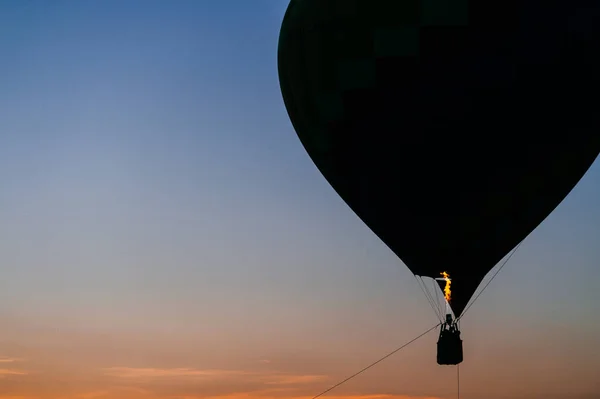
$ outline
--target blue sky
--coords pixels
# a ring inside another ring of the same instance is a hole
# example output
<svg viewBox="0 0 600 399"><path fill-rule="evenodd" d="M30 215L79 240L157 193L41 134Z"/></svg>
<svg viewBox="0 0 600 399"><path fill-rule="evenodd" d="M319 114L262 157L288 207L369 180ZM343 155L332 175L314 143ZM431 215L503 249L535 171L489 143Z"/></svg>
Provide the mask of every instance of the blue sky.
<svg viewBox="0 0 600 399"><path fill-rule="evenodd" d="M115 384L96 376L92 370L109 367L254 369L261 359L282 372L328 374L333 379L354 371L435 324L436 319L413 276L336 195L311 162L292 129L280 95L276 64L278 31L287 2L283 0L66 1L0 0L0 268L0 316L9 327L0 333L0 357L29 359L21 367L28 375L0 379L15 397L79 397ZM532 234L463 320L466 360L462 368L465 397L493 396L500 398L546 397L563 392L590 398L600 393L591 371L600 366L597 274L600 251L600 164L596 163L566 201ZM341 392L345 395L389 394L444 398L456 375L435 365L435 338L432 334ZM171 397L185 391L135 386L153 397ZM67 376L75 383L72 393L56 393L51 388ZM295 396L316 394L329 383L317 382ZM214 388L210 395L227 397L236 394ZM105 398L120 397L110 389Z"/></svg>

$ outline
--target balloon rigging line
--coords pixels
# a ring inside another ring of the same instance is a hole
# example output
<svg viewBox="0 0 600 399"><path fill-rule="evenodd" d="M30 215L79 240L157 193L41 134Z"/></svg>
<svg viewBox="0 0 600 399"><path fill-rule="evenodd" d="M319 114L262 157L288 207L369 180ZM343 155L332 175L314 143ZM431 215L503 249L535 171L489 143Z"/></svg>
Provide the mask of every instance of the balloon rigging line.
<svg viewBox="0 0 600 399"><path fill-rule="evenodd" d="M430 305L436 314L440 323L443 321L443 317L438 306L436 305L435 301L428 290L425 282L421 276L416 276L415 274L415 278L416 278L421 289L425 295Z"/></svg>
<svg viewBox="0 0 600 399"><path fill-rule="evenodd" d="M433 295L429 289L427 289L427 290L435 306L438 310L439 318L442 323L444 319L444 315L442 306L440 305L440 301L438 292L439 290L437 286L437 282L433 279L431 279L431 281L433 285L433 290L435 293L435 299L434 297L434 293ZM422 279L425 286L427 287L427 283L424 281L422 275L420 278Z"/></svg>
<svg viewBox="0 0 600 399"><path fill-rule="evenodd" d="M420 277L415 275L415 277L422 291L427 299L429 303L429 304L436 314L440 322L442 321L441 317L439 313L435 307L425 285L424 281Z"/></svg>
<svg viewBox="0 0 600 399"><path fill-rule="evenodd" d="M475 296L471 302L462 313L457 320L460 320L466 313L479 297L492 281L498 274L502 269L508 262L516 252L519 248L523 242L523 239L512 251L509 255L500 266L489 281L488 281L479 293Z"/></svg>
<svg viewBox="0 0 600 399"><path fill-rule="evenodd" d="M312 398L313 399L318 398L336 388L355 377L371 368L379 363L393 355L410 344L414 342L428 333L438 327L441 323L437 324L418 336L383 357L367 366L361 370L343 380L317 395Z"/></svg>
<svg viewBox="0 0 600 399"><path fill-rule="evenodd" d="M460 365L458 363L457 366L457 399L460 399L460 373L459 369Z"/></svg>
<svg viewBox="0 0 600 399"><path fill-rule="evenodd" d="M500 266L491 278L482 289L474 298L471 302L466 308L457 320L456 322L460 321L461 318L465 315L468 310L475 302L491 282L499 273L517 251L523 242L523 239L513 250ZM460 399L460 374L459 363L457 366L457 399Z"/></svg>
<svg viewBox="0 0 600 399"><path fill-rule="evenodd" d="M427 294L428 295L434 309L438 309L437 311L440 322L443 322L443 315L440 309L438 304L436 302L430 290L428 289L426 281L424 280L422 276L418 277L420 278Z"/></svg>
<svg viewBox="0 0 600 399"><path fill-rule="evenodd" d="M441 303L439 293L440 291L437 286L437 282L434 280L433 280L435 296L436 298L436 303L438 306L439 311L440 315L443 315L442 311L443 312Z"/></svg>

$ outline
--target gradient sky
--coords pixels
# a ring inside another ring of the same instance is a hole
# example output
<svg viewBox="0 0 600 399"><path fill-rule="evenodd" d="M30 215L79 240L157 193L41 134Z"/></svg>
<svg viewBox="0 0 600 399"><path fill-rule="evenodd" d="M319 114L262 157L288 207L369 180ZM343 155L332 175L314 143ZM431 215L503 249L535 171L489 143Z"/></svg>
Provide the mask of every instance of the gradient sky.
<svg viewBox="0 0 600 399"><path fill-rule="evenodd" d="M0 0L0 399L307 399L433 326L437 320L412 274L337 196L311 162L294 133L280 95L276 66L276 38L288 0L37 0ZM564 203L533 233L464 318L465 361L461 366L462 398L517 399L600 399L600 314L597 266L600 255L600 165L598 161ZM378 399L453 398L456 394L456 368L438 366L435 361L436 333L431 333L384 362L326 396L341 399Z"/></svg>

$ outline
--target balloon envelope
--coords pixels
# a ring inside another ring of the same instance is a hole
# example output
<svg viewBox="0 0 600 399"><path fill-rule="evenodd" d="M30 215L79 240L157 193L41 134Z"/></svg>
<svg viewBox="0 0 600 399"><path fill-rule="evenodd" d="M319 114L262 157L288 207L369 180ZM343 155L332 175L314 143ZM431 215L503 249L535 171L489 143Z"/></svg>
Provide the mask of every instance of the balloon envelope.
<svg viewBox="0 0 600 399"><path fill-rule="evenodd" d="M325 178L360 218L378 235L415 275L437 277L446 270L452 279L452 308L458 317L488 271L547 217L580 180L600 152L599 98L600 88L600 23L593 24L600 15L600 2L584 0L540 1L390 0L292 0L281 27L278 55L280 84L288 114L304 147Z"/></svg>

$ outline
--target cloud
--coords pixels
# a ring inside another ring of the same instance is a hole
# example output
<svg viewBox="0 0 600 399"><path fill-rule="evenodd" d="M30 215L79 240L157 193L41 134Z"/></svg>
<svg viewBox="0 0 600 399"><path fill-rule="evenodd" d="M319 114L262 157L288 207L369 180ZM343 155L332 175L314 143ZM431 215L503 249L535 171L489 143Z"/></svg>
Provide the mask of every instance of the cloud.
<svg viewBox="0 0 600 399"><path fill-rule="evenodd" d="M14 368L0 368L0 379L8 378L10 376L22 376L30 374L25 371L13 369ZM23 359L3 356L0 356L0 364L10 364L23 361Z"/></svg>
<svg viewBox="0 0 600 399"><path fill-rule="evenodd" d="M105 375L113 377L128 379L147 379L170 378L192 378L207 381L211 381L227 379L234 379L238 382L243 381L247 381L258 382L269 385L292 385L307 384L326 380L328 376L320 375L298 375L276 372L252 372L237 370L201 369L187 368L142 368L120 367L111 367L103 370Z"/></svg>
<svg viewBox="0 0 600 399"><path fill-rule="evenodd" d="M239 393L224 395L217 395L213 396L199 395L156 396L148 392L141 391L139 392L130 392L131 397L141 398L164 399L281 399L282 396L272 395L270 391L251 393ZM384 394L375 394L371 395L357 395L335 396L328 396L327 399L441 399L440 397L422 396L390 395ZM91 392L88 394L78 395L76 399L89 399L112 398L116 394L126 394L125 390L117 389L118 390ZM312 396L286 396L285 399L312 399ZM0 396L1 399L8 399L3 397Z"/></svg>
<svg viewBox="0 0 600 399"><path fill-rule="evenodd" d="M127 398L194 399L310 399L318 392L330 386L334 382L326 375L285 373L277 371L253 371L218 369L186 368L147 368L125 367L109 367L101 370L104 375L109 378L105 383L111 386L119 385L141 387L141 392L128 394ZM440 398L382 394L364 395L348 395L343 392L338 395L327 395L327 399L438 399ZM114 391L110 395L102 393L92 394L82 399L100 399L126 396L122 394L117 396Z"/></svg>
<svg viewBox="0 0 600 399"><path fill-rule="evenodd" d="M132 387L111 387L110 389L106 389L93 391L77 395L77 399L101 399L119 397L139 397L143 398L150 397L154 397L151 392L140 388ZM0 395L0 399L3 399Z"/></svg>
<svg viewBox="0 0 600 399"><path fill-rule="evenodd" d="M111 394L111 391L107 390L102 390L100 391L96 391L85 393L78 396L82 399L92 399L101 398L107 396Z"/></svg>
<svg viewBox="0 0 600 399"><path fill-rule="evenodd" d="M328 395L326 399L441 399L440 397L426 396L389 395L387 394L374 394L370 395L348 395L336 396ZM281 396L270 395L268 391L261 393L245 393L229 395L203 397L202 399L281 399ZM313 396L287 396L286 399L312 399ZM177 399L200 399L198 396L189 396L191 397L179 398Z"/></svg>
<svg viewBox="0 0 600 399"><path fill-rule="evenodd" d="M0 369L0 377L10 375L27 375L28 373L24 371L13 370L9 369Z"/></svg>
<svg viewBox="0 0 600 399"><path fill-rule="evenodd" d="M188 368L140 368L118 367L111 367L104 370L105 375L122 378L150 378L173 377L194 377L210 379L216 379L232 377L238 377L252 374L242 371L220 370L211 370L213 369L204 370Z"/></svg>
<svg viewBox="0 0 600 399"><path fill-rule="evenodd" d="M20 362L25 361L23 360L25 359L0 356L0 363L11 363Z"/></svg>
<svg viewBox="0 0 600 399"><path fill-rule="evenodd" d="M275 384L279 385L292 384L303 384L316 382L323 381L327 379L327 377L322 375L274 375L265 377L265 384Z"/></svg>

